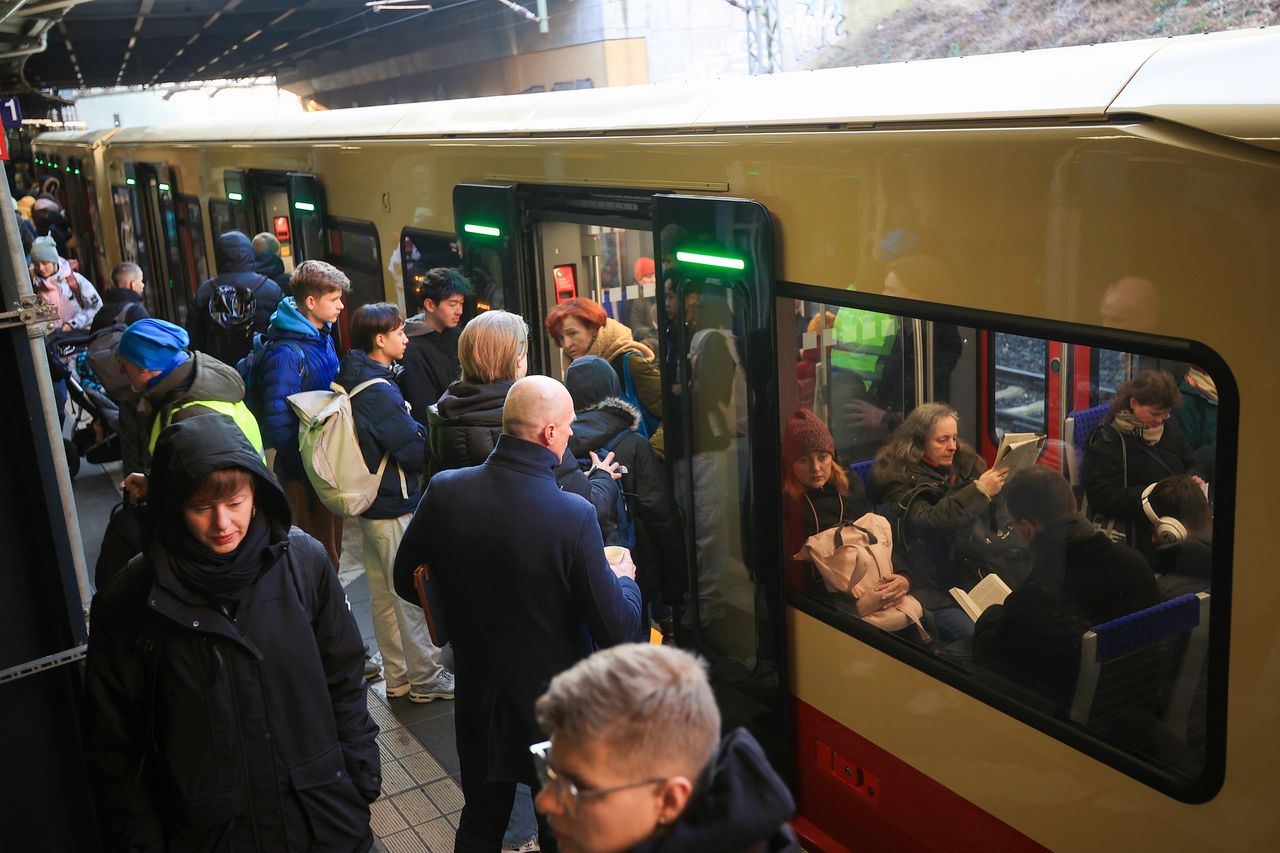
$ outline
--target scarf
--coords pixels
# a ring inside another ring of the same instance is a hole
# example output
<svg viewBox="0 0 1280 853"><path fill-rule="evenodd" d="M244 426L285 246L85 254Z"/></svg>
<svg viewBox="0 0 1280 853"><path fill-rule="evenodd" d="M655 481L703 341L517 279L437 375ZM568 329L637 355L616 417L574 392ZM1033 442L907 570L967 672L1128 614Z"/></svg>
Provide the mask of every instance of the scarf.
<svg viewBox="0 0 1280 853"><path fill-rule="evenodd" d="M226 554L214 553L194 538L184 523L178 519L167 525L162 538L169 555L173 573L185 587L213 604L233 609L241 603L268 563L270 556L270 528L262 515L254 515L244 538L235 550Z"/></svg>
<svg viewBox="0 0 1280 853"><path fill-rule="evenodd" d="M1116 414L1113 420L1113 426L1122 434L1131 434L1150 445L1157 445L1163 437L1164 425L1163 421L1158 427L1149 427L1141 423L1131 411L1126 409Z"/></svg>
<svg viewBox="0 0 1280 853"><path fill-rule="evenodd" d="M636 352L646 361L652 362L655 358L653 350L645 344L634 340L630 328L609 317L604 326L600 327L587 353L604 359L612 364L613 360L623 353L629 351ZM566 358L565 365L571 361Z"/></svg>
<svg viewBox="0 0 1280 853"><path fill-rule="evenodd" d="M1188 386L1207 399L1216 404L1218 400L1218 393L1213 379L1201 369L1193 366L1189 368L1184 380Z"/></svg>

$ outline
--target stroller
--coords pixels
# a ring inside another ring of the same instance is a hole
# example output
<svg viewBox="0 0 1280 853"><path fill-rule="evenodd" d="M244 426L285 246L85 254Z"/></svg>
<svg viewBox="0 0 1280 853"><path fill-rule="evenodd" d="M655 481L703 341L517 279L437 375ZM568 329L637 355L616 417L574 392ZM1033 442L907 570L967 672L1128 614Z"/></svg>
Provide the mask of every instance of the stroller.
<svg viewBox="0 0 1280 853"><path fill-rule="evenodd" d="M119 406L105 392L102 379L95 374L88 357L91 346L101 333L92 333L86 330L76 330L52 335L49 344L49 362L53 381L64 381L67 396L72 404L70 412L75 426L70 439L64 439L69 469L73 477L78 473L81 456L94 464L117 461L121 455L119 432ZM60 410L60 422L65 413Z"/></svg>

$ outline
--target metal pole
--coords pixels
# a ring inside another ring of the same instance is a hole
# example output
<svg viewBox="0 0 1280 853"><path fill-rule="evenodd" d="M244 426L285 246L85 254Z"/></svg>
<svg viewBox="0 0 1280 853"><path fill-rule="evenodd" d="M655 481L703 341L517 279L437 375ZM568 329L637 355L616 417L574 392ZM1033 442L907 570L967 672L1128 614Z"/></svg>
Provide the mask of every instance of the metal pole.
<svg viewBox="0 0 1280 853"><path fill-rule="evenodd" d="M46 431L57 481L57 490L70 545L70 550L83 612L87 614L92 594L87 571L76 506L61 433L51 425L59 423L43 338L29 336L28 343L38 378L37 389L41 403L43 420L49 427ZM14 205L8 184L6 167L0 164L0 238L5 242L0 257L0 288L8 302L16 302L20 297L34 295L14 216Z"/></svg>

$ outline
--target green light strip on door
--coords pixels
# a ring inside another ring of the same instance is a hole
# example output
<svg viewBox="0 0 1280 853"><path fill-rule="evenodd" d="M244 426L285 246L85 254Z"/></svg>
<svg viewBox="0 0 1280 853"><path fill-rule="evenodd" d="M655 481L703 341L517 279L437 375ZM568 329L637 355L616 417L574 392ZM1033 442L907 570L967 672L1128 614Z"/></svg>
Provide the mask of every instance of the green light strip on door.
<svg viewBox="0 0 1280 853"><path fill-rule="evenodd" d="M740 271L745 269L745 259L691 252L677 251L675 256L677 261L694 265L709 266Z"/></svg>
<svg viewBox="0 0 1280 853"><path fill-rule="evenodd" d="M293 204L297 210L308 212L314 212L316 208L315 204L302 201L297 201Z"/></svg>
<svg viewBox="0 0 1280 853"><path fill-rule="evenodd" d="M227 192L227 198L231 201L238 202L243 201L243 194L236 192Z"/></svg>
<svg viewBox="0 0 1280 853"><path fill-rule="evenodd" d="M496 227L467 223L462 227L465 232L484 236L501 237L501 230Z"/></svg>
<svg viewBox="0 0 1280 853"><path fill-rule="evenodd" d="M166 183L159 183L157 188L161 191L170 191L170 185Z"/></svg>
<svg viewBox="0 0 1280 853"><path fill-rule="evenodd" d="M126 185L131 186L136 185L136 180L133 178L126 178Z"/></svg>

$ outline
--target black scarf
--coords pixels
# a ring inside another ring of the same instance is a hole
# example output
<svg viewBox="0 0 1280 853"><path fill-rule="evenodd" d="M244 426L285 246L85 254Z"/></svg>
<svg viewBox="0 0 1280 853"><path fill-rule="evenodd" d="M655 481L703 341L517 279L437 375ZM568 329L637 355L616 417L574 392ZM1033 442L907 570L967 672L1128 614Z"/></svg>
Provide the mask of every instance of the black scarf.
<svg viewBox="0 0 1280 853"><path fill-rule="evenodd" d="M210 550L193 537L185 524L176 519L166 527L162 538L175 576L186 588L214 604L231 608L239 605L269 562L270 555L270 532L268 524L261 516L254 516L244 538L235 550L226 554L219 554Z"/></svg>

